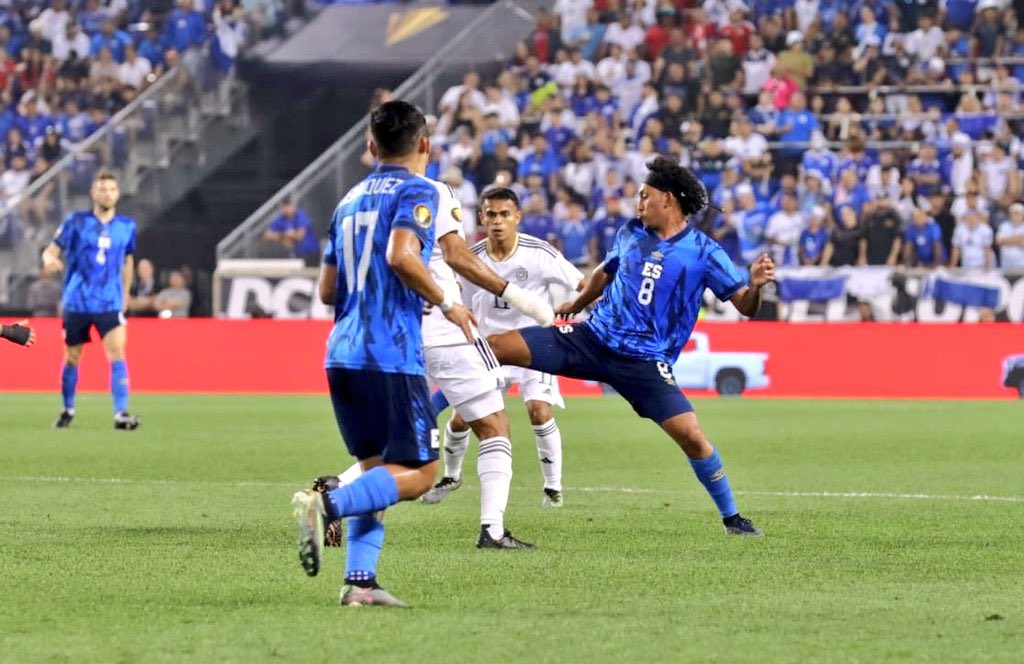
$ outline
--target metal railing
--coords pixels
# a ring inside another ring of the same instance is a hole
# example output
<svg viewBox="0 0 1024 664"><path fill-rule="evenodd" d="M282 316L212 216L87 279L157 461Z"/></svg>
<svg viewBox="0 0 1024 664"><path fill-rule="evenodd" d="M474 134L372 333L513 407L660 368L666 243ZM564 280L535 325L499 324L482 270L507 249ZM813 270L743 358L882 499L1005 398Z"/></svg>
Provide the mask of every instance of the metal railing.
<svg viewBox="0 0 1024 664"><path fill-rule="evenodd" d="M240 258L282 257L281 249L262 240L262 235L276 215L279 205L288 197L308 213L318 237L325 237L332 213L343 193L370 172L363 160L368 129L368 115L358 123L217 244L217 259ZM477 16L394 91L393 96L415 103L427 113L434 112L445 90L450 86L459 82L467 71L493 64L496 72L501 61L511 56L495 45L492 62L472 62L472 54L479 50L478 37L499 30L505 32L521 28L524 37L533 24L533 16L518 3L509 0L503 0L494 4Z"/></svg>
<svg viewBox="0 0 1024 664"><path fill-rule="evenodd" d="M176 150L198 139L204 95L216 95L218 91L203 90L203 78L208 72L204 70L206 59L201 50L185 53L180 63L168 71L88 137L76 144L18 196L0 206L0 219L19 229L13 253L14 271L32 272L37 262L39 253L49 241L57 225L72 210L91 207L89 192L94 175L103 168L118 174L123 194L130 196L137 193L141 177L146 169L167 167Z"/></svg>

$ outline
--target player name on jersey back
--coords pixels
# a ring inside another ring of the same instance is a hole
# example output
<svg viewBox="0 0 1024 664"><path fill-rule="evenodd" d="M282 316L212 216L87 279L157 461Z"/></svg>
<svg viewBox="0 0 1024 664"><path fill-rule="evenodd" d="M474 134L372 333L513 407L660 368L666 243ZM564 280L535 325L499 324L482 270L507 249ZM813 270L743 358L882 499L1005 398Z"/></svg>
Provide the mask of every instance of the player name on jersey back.
<svg viewBox="0 0 1024 664"><path fill-rule="evenodd" d="M389 165L378 165L368 177L348 192L334 211L323 263L337 267L335 324L328 339L325 366L329 368L345 368L420 375L424 373L421 326L423 299L402 283L387 261L387 248L392 231L398 228L411 230L422 244L421 257L426 265L434 246L439 194L432 182L403 168Z"/></svg>

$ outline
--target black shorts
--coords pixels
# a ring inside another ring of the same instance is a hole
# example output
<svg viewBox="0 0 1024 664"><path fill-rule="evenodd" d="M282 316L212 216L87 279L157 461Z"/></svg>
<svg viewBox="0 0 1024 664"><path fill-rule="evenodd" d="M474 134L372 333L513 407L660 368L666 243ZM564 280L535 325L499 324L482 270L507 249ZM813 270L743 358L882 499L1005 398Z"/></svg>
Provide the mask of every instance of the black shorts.
<svg viewBox="0 0 1024 664"><path fill-rule="evenodd" d="M431 405L429 388L423 376L337 368L327 368L327 375L331 399L339 429L350 454L360 460L380 455L385 462L416 468L438 459L439 442L435 411Z"/></svg>
<svg viewBox="0 0 1024 664"><path fill-rule="evenodd" d="M95 326L101 339L107 335L110 331L126 323L123 312L117 311L98 313L86 313L65 311L63 315L64 343L68 346L77 346L91 341L91 328Z"/></svg>
<svg viewBox="0 0 1024 664"><path fill-rule="evenodd" d="M530 368L542 372L607 383L628 401L638 415L660 423L676 415L693 411L693 407L677 386L670 365L665 362L633 358L616 353L599 340L586 324L574 324L547 328L531 327L519 330L530 350L532 358Z"/></svg>

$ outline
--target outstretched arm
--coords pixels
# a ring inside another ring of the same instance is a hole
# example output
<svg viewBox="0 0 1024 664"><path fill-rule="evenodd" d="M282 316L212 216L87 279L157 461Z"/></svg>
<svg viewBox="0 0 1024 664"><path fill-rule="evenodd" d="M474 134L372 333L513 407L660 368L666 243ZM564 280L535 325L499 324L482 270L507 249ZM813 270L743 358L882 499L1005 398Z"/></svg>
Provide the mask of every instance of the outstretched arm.
<svg viewBox="0 0 1024 664"><path fill-rule="evenodd" d="M559 306L555 311L556 315L562 318L568 318L582 311L601 296L613 276L605 271L605 262L595 268L589 280L585 280L583 289L575 299Z"/></svg>

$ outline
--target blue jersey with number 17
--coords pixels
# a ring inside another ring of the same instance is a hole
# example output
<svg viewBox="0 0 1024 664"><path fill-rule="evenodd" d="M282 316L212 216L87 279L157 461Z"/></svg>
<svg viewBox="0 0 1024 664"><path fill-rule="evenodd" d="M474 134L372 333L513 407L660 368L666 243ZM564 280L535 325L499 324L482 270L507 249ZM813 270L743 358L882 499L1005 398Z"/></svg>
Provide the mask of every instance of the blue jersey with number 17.
<svg viewBox="0 0 1024 664"><path fill-rule="evenodd" d="M124 299L122 271L126 256L134 254L136 239L136 222L126 215L115 215L108 223L103 223L90 211L77 211L70 213L55 233L54 243L62 250L65 264L65 281L62 296L62 309L67 312L96 314L124 311Z"/></svg>
<svg viewBox="0 0 1024 664"><path fill-rule="evenodd" d="M664 240L644 227L639 219L633 219L620 229L615 244L606 257L604 270L613 278L587 324L607 347L620 354L641 359L674 363L696 323L705 289L710 288L719 300L725 301L745 285L745 281L724 250L707 235L690 225L676 235Z"/></svg>
<svg viewBox="0 0 1024 664"><path fill-rule="evenodd" d="M433 183L400 167L380 165L365 179L347 193L335 210L323 259L324 264L338 267L335 323L327 342L326 367L418 375L424 375L421 327L423 300L413 291L405 286L387 263L386 252L391 230L404 227L414 232L422 244L421 256L426 266L434 244L434 221L437 216L439 194Z"/></svg>

